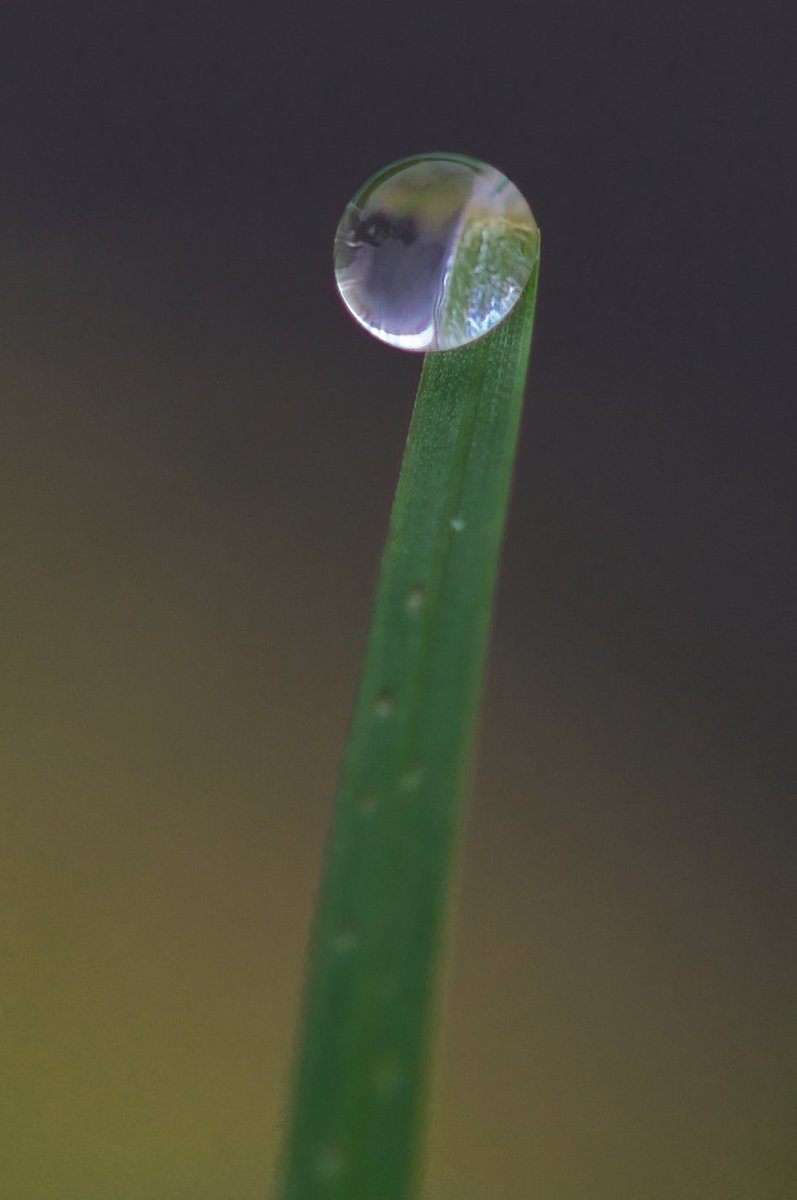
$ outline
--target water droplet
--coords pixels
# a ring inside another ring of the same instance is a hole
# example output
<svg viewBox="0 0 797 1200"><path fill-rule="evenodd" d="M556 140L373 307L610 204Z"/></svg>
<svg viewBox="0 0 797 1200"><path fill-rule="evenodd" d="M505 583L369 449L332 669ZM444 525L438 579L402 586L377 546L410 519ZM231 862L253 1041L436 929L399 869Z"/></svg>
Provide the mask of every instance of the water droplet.
<svg viewBox="0 0 797 1200"><path fill-rule="evenodd" d="M400 160L369 179L346 208L336 234L334 256L336 280L344 303L356 319L377 338L393 346L412 351L447 350L465 345L488 333L510 313L521 296L539 254L540 232L526 201L515 186L497 170L477 160L451 154L431 154Z"/></svg>
<svg viewBox="0 0 797 1200"><path fill-rule="evenodd" d="M394 694L391 691L385 690L377 698L374 711L377 717L384 720L390 717L393 711L395 700Z"/></svg>
<svg viewBox="0 0 797 1200"><path fill-rule="evenodd" d="M340 1178L343 1173L345 1162L342 1152L336 1147L323 1147L317 1154L315 1160L315 1172L318 1178L325 1181L330 1181Z"/></svg>
<svg viewBox="0 0 797 1200"><path fill-rule="evenodd" d="M458 533L464 531L466 523L462 516L455 516L450 519L449 524L450 527L453 532Z"/></svg>
<svg viewBox="0 0 797 1200"><path fill-rule="evenodd" d="M426 596L425 589L419 585L410 589L407 595L406 602L406 608L411 613L416 613L423 607Z"/></svg>

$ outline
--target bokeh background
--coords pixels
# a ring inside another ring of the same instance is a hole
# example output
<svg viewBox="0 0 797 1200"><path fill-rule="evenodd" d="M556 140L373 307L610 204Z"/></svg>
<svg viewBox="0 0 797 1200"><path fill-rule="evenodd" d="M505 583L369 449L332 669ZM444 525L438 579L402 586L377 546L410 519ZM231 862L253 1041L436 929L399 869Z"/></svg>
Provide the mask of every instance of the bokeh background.
<svg viewBox="0 0 797 1200"><path fill-rule="evenodd" d="M0 10L0 814L0 1190L5 1200L246 1200L267 1196L278 1151L308 926L386 522L421 360L373 343L344 313L331 282L331 236L348 196L379 166L414 151L451 150L487 159L521 186L543 230L543 264L532 370L500 588L435 1075L427 1200L783 1200L796 1194L795 714L794 209L793 7L786 3L649 2L269 3L244 0L5 0Z"/></svg>

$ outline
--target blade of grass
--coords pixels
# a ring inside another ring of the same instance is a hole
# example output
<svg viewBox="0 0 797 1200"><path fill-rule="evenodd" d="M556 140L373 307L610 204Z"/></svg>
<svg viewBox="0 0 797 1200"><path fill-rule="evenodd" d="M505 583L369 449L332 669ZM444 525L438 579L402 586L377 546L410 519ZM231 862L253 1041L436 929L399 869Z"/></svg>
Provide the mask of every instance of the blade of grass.
<svg viewBox="0 0 797 1200"><path fill-rule="evenodd" d="M429 1053L435 979L439 971L449 877L467 777L531 338L538 273L538 266L510 318L485 338L461 349L426 356L393 508L363 672L341 776L312 945L291 1127L286 1145L281 1198L291 1200L406 1200L415 1182Z"/></svg>

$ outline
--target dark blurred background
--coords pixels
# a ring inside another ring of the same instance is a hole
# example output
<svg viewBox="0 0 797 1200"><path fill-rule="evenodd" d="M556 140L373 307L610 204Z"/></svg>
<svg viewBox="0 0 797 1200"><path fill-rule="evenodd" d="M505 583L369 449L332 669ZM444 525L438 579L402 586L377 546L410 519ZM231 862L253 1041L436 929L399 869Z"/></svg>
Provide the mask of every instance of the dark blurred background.
<svg viewBox="0 0 797 1200"><path fill-rule="evenodd" d="M607 2L270 5L239 0L5 0L0 10L0 645L1 869L0 880L0 1189L5 1200L255 1200L266 1195L278 1151L307 930L384 533L421 360L372 342L344 313L331 278L332 233L348 197L380 166L415 151L449 150L487 159L524 191L544 232L542 276L527 406L503 566L433 1097L427 1200L785 1200L797 1190L797 974L795 970L795 458L793 290L795 21L792 4Z"/></svg>

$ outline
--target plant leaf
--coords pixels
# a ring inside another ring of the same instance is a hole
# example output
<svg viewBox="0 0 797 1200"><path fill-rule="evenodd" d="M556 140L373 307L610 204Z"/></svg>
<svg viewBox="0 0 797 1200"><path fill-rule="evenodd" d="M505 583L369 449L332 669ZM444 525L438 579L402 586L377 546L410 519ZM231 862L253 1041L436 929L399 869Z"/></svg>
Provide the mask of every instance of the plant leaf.
<svg viewBox="0 0 797 1200"><path fill-rule="evenodd" d="M281 1196L286 1200L406 1200L416 1183L436 981L439 972L452 860L462 816L501 543L516 446L537 289L538 265L511 316L486 337L461 349L426 355L396 494L363 671L340 782L312 944L291 1126L286 1146Z"/></svg>

